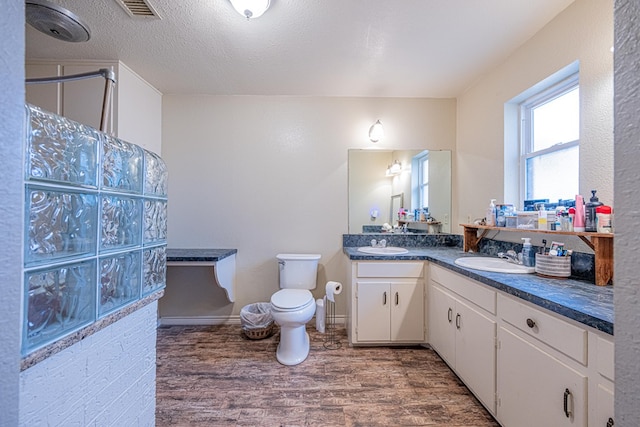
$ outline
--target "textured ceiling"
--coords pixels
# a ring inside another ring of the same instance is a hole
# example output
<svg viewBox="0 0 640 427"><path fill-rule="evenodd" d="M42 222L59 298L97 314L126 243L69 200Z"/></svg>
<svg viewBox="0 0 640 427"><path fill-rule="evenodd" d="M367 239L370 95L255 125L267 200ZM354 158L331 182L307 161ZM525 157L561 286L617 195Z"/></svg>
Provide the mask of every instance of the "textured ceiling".
<svg viewBox="0 0 640 427"><path fill-rule="evenodd" d="M134 18L128 15L116 0L50 0L79 16L91 28L91 39L84 43L63 42L43 34L26 25L26 59L74 59L121 60L164 94L266 95L401 97L455 97L482 75L502 61L574 0L271 0L271 8L260 18L248 21L235 12L228 0L149 0L162 19Z"/></svg>

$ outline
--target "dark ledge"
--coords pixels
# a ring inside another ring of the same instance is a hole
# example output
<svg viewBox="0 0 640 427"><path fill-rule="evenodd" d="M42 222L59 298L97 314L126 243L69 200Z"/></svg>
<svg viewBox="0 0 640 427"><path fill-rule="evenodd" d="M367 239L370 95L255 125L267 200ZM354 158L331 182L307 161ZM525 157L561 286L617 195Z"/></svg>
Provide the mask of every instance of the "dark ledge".
<svg viewBox="0 0 640 427"><path fill-rule="evenodd" d="M168 249L166 251L167 262L216 262L237 253L237 249Z"/></svg>

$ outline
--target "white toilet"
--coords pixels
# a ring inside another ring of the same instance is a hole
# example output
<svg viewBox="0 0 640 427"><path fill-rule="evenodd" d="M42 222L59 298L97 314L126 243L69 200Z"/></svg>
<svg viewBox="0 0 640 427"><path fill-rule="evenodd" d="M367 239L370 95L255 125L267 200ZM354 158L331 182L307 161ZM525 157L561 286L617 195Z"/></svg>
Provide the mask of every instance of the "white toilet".
<svg viewBox="0 0 640 427"><path fill-rule="evenodd" d="M321 256L317 254L277 254L279 266L279 281L281 290L272 295L270 302L274 321L280 326L280 341L276 353L277 361L284 365L296 365L304 361L308 357L310 346L309 337L306 331L306 325L312 318L315 312L316 306L315 300L310 290L316 287L318 261Z"/></svg>

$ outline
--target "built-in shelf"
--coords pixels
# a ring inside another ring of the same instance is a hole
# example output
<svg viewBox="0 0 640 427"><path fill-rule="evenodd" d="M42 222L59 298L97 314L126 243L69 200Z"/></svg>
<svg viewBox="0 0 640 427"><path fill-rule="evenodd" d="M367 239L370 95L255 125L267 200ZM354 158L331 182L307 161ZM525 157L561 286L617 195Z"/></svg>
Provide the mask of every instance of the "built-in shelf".
<svg viewBox="0 0 640 427"><path fill-rule="evenodd" d="M214 271L214 278L217 285L225 291L228 301L235 302L236 261L237 249L167 249L167 266L175 266L184 267L188 266L201 267L205 267L212 266Z"/></svg>
<svg viewBox="0 0 640 427"><path fill-rule="evenodd" d="M490 226L471 224L460 224L464 229L464 241L463 248L465 252L471 251L478 252L478 243L490 230L511 232L530 233L540 233L547 234L576 236L586 243L594 252L595 260L595 285L604 286L612 283L613 275L613 234L605 233L560 231L511 228Z"/></svg>

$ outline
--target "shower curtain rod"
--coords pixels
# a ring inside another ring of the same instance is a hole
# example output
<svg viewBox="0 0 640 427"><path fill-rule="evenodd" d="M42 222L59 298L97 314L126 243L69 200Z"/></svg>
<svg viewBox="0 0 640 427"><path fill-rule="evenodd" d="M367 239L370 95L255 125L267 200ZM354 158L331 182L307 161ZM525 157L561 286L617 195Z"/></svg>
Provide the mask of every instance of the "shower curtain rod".
<svg viewBox="0 0 640 427"><path fill-rule="evenodd" d="M115 74L111 69L103 68L96 71L64 76L35 78L25 79L26 84L60 83L61 83L103 76L105 79L105 85L100 126L100 131L106 132L107 119L108 113L108 108L110 104L113 87L116 82Z"/></svg>

